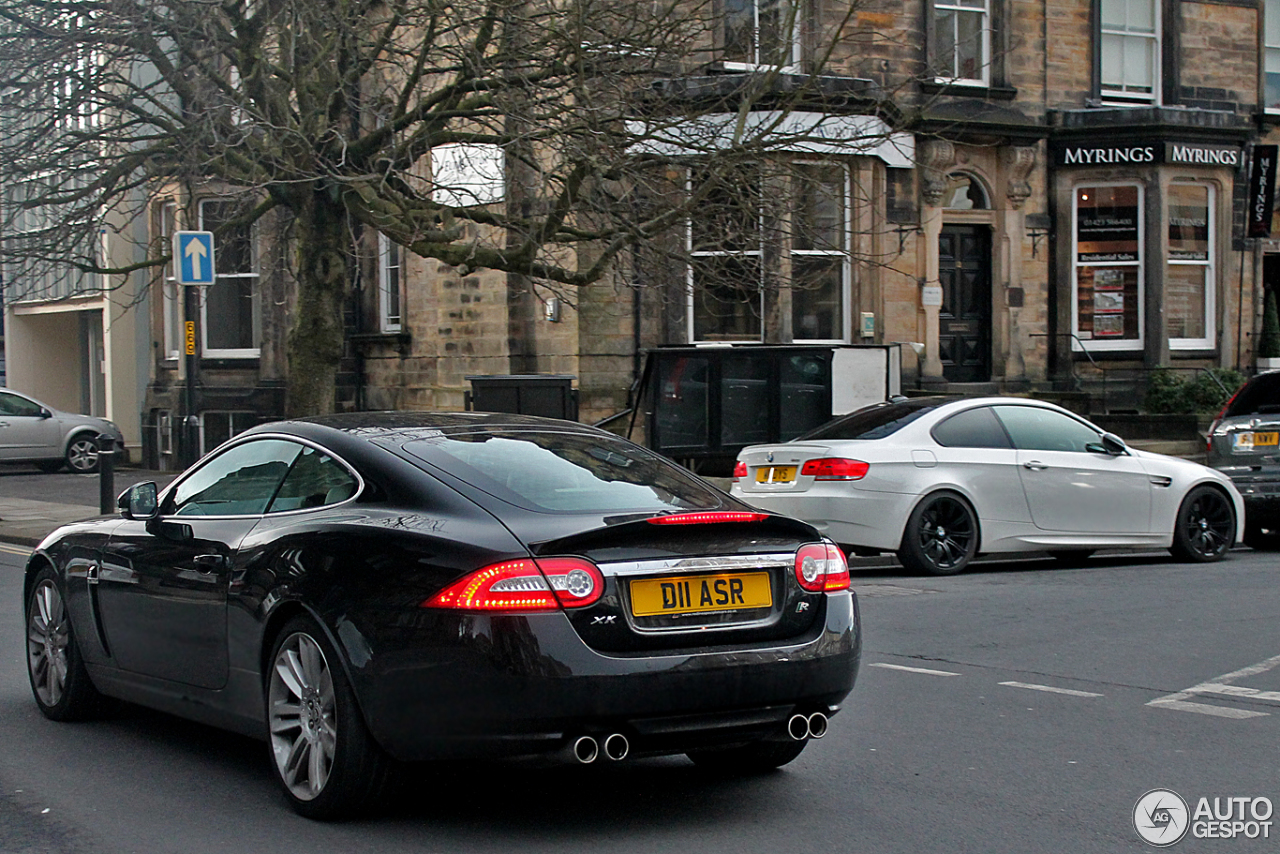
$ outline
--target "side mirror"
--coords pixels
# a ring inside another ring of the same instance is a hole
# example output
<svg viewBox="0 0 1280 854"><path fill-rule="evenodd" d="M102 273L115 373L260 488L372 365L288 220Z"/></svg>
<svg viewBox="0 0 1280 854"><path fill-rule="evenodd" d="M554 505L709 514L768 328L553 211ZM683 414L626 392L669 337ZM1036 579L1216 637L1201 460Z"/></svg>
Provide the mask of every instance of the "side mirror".
<svg viewBox="0 0 1280 854"><path fill-rule="evenodd" d="M48 419L53 417L52 411L46 408L42 407L38 416L42 419Z"/></svg>
<svg viewBox="0 0 1280 854"><path fill-rule="evenodd" d="M150 521L158 516L158 491L155 482L146 482L133 485L119 496L117 500L117 506L124 518L142 521Z"/></svg>
<svg viewBox="0 0 1280 854"><path fill-rule="evenodd" d="M1102 444L1106 452L1111 455L1116 456L1124 455L1128 453L1127 446L1121 438L1111 433L1104 433L1101 438Z"/></svg>

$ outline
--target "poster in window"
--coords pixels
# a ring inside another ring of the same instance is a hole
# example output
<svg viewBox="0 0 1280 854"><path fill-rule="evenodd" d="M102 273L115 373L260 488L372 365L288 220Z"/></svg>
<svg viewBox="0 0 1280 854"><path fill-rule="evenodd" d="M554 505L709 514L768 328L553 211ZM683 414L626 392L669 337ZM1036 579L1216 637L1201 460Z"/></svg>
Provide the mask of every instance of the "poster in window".
<svg viewBox="0 0 1280 854"><path fill-rule="evenodd" d="M1124 286L1124 271L1117 269L1104 269L1094 269L1093 281L1095 290L1122 290Z"/></svg>
<svg viewBox="0 0 1280 854"><path fill-rule="evenodd" d="M1135 186L1117 186L1113 187L1081 187L1076 190L1076 250L1078 263L1099 263L1139 261L1139 189Z"/></svg>
<svg viewBox="0 0 1280 854"><path fill-rule="evenodd" d="M1168 189L1168 220L1169 260L1173 262L1180 261L1209 261L1210 240L1209 235L1210 217L1209 188L1203 185L1173 184Z"/></svg>
<svg viewBox="0 0 1280 854"><path fill-rule="evenodd" d="M1099 338L1118 338L1124 336L1124 314L1108 314L1106 315L1098 315L1093 318L1093 336Z"/></svg>
<svg viewBox="0 0 1280 854"><path fill-rule="evenodd" d="M1110 291L1094 290L1094 310L1095 314L1123 313L1125 304L1123 291Z"/></svg>

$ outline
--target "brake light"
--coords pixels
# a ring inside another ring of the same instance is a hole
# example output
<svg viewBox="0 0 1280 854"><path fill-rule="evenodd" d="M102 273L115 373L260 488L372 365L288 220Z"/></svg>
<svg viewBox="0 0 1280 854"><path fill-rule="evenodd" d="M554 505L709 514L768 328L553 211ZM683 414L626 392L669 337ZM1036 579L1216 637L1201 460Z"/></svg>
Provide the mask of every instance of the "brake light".
<svg viewBox="0 0 1280 854"><path fill-rule="evenodd" d="M522 559L490 565L474 572L451 584L423 603L423 607L470 611L504 611L535 612L584 607L597 601L603 593L604 583L603 576L595 565L581 558L565 557Z"/></svg>
<svg viewBox="0 0 1280 854"><path fill-rule="evenodd" d="M811 592L831 592L850 589L850 577L848 564L842 551L832 543L806 544L797 550L795 560L795 577L802 588Z"/></svg>
<svg viewBox="0 0 1280 854"><path fill-rule="evenodd" d="M734 468L732 477L735 482L747 477L748 471L745 462L741 461L737 461Z"/></svg>
<svg viewBox="0 0 1280 854"><path fill-rule="evenodd" d="M720 523L755 522L761 521L769 517L766 513L740 511L717 511L713 512L701 512L672 514L654 517L647 520L650 524L669 525L709 524Z"/></svg>
<svg viewBox="0 0 1280 854"><path fill-rule="evenodd" d="M839 458L820 458L807 461L801 469L801 476L813 476L816 481L851 481L863 479L869 470L869 463L853 459Z"/></svg>

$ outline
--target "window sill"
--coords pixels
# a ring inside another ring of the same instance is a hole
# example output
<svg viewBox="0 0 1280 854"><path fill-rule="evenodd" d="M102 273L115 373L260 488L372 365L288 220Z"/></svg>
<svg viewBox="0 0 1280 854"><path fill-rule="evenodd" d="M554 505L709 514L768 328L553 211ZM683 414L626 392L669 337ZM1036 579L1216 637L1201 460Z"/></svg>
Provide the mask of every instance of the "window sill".
<svg viewBox="0 0 1280 854"><path fill-rule="evenodd" d="M920 86L922 94L981 98L994 101L1013 101L1017 95L1016 87L983 85L979 83L965 81L949 82L942 80L921 82Z"/></svg>
<svg viewBox="0 0 1280 854"><path fill-rule="evenodd" d="M407 356L410 350L412 338L409 332L401 331L397 332L371 332L350 334L348 338L354 346L363 350L378 347L387 347L396 349L401 356Z"/></svg>

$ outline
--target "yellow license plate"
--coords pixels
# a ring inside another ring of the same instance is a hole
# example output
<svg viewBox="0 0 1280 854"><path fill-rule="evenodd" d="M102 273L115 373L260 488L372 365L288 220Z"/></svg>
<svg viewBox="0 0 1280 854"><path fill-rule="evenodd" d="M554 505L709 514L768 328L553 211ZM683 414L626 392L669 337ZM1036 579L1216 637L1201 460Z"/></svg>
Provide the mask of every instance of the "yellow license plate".
<svg viewBox="0 0 1280 854"><path fill-rule="evenodd" d="M756 478L757 483L766 484L789 483L795 480L797 466L764 466L757 469Z"/></svg>
<svg viewBox="0 0 1280 854"><path fill-rule="evenodd" d="M769 572L750 572L631 580L630 585L632 613L636 616L676 615L703 612L763 608L772 606L772 591Z"/></svg>
<svg viewBox="0 0 1280 854"><path fill-rule="evenodd" d="M1264 446L1280 444L1280 432L1255 432L1253 442L1254 446Z"/></svg>

